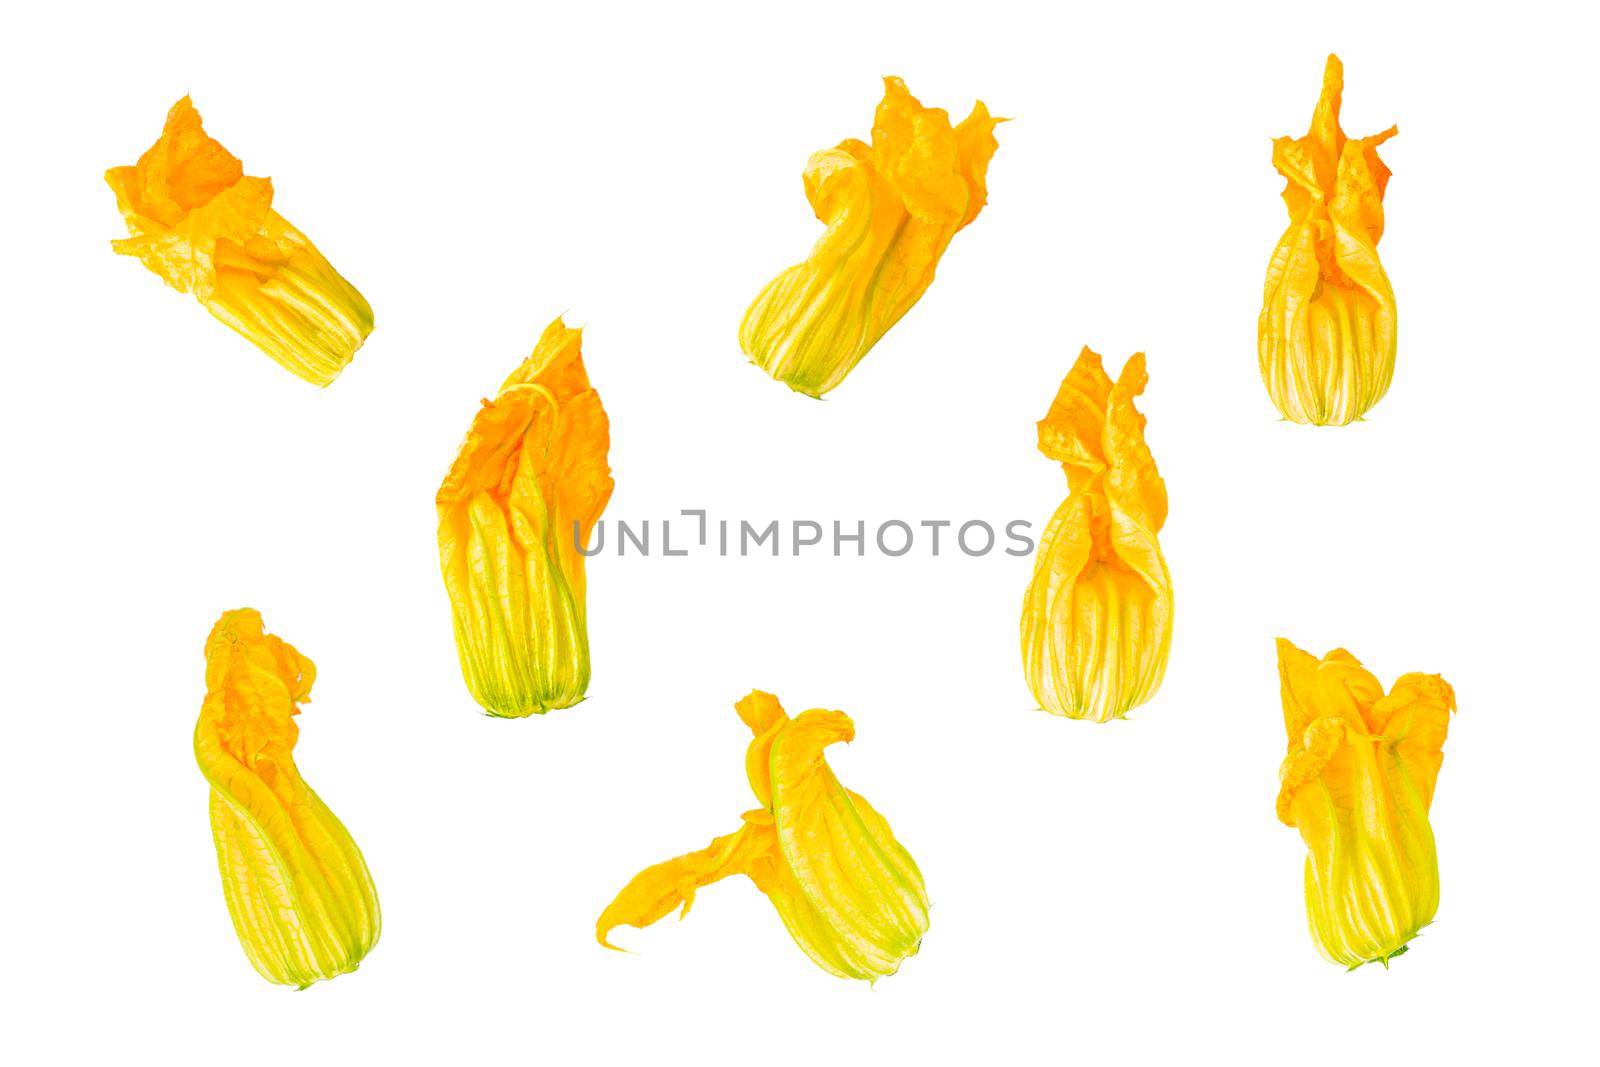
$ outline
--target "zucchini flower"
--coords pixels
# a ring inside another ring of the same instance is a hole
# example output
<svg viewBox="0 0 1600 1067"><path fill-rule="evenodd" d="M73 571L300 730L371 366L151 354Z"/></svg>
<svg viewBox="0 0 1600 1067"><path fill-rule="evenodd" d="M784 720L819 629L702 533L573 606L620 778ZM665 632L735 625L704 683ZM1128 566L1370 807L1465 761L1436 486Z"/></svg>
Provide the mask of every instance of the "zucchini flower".
<svg viewBox="0 0 1600 1067"><path fill-rule="evenodd" d="M1269 262L1258 329L1259 367L1269 395L1285 419L1300 423L1342 426L1360 418L1383 397L1391 382L1396 353L1396 314L1394 294L1376 250L1384 227L1382 200L1390 172L1377 155L1377 147L1398 132L1396 128L1359 140L1347 140L1338 122L1344 71L1337 56L1328 56L1322 91L1307 136L1297 139L1281 137L1274 142L1273 163L1288 183L1282 195L1291 219Z"/></svg>
<svg viewBox="0 0 1600 1067"><path fill-rule="evenodd" d="M1064 465L1070 492L1042 534L1021 616L1022 657L1028 685L1042 709L1058 715L1101 722L1117 718L1153 697L1163 678L1171 642L1173 598L1170 577L1157 538L1167 513L1166 490L1144 438L1145 419L1132 405L1148 381L1142 352L1131 356L1114 386L1097 355L1085 346L1038 429L1039 451Z"/></svg>
<svg viewBox="0 0 1600 1067"><path fill-rule="evenodd" d="M1440 896L1437 857L1428 815L1455 698L1452 688L1440 676L1414 673L1400 677L1386 696L1379 681L1348 652L1339 648L1319 660L1281 638L1276 643L1289 752L1281 765L1277 815L1284 824L1298 828L1309 851L1303 880L1311 935L1323 957L1352 969L1369 962L1389 963L1434 917Z"/></svg>
<svg viewBox="0 0 1600 1067"><path fill-rule="evenodd" d="M114 167L106 173L131 236L111 243L117 253L135 256L177 291L192 293L208 311L297 376L321 387L333 381L373 329L373 311L359 292L338 274L308 238L272 209L273 187L270 179L243 175L241 162L203 131L200 117L187 96L172 107L159 140L132 166Z"/></svg>
<svg viewBox="0 0 1600 1067"><path fill-rule="evenodd" d="M815 214L827 228L804 262L787 269L766 286L748 309L739 333L743 353L773 377L800 392L817 398L837 386L883 335L916 303L933 280L935 268L955 232L974 220L986 202L986 168L998 145L992 131L997 124L980 100L963 122L953 128L945 110L923 107L899 78L889 76L875 117L870 146L852 138L811 156L804 173L805 192Z"/></svg>
<svg viewBox="0 0 1600 1067"><path fill-rule="evenodd" d="M379 938L380 916L374 885L361 853L348 831L300 776L292 756L299 734L294 718L308 698L316 672L312 662L276 636L264 633L260 613L247 608L225 612L211 631L205 647L207 691L195 733L195 756L210 787L210 817L224 892L238 938L251 964L267 981L301 988L355 970Z"/></svg>
<svg viewBox="0 0 1600 1067"><path fill-rule="evenodd" d="M436 497L441 568L452 609L456 644L465 681L475 700L493 717L520 717L574 705L583 699L590 677L583 546L614 487L607 461L610 425L597 393L590 385L581 356L581 330L569 329L559 318L544 331L533 352L504 382L495 401L484 400Z"/></svg>
<svg viewBox="0 0 1600 1067"><path fill-rule="evenodd" d="M838 977L872 981L895 972L906 958L915 954L928 927L928 901L922 875L885 820L864 798L840 785L822 754L829 744L854 739L853 721L841 711L811 709L791 720L774 695L754 690L735 707L755 736L746 753L746 775L761 806L744 814L740 829L712 841L707 848L647 868L629 882L599 917L595 933L601 945L612 948L607 936L617 925L648 926L680 906L686 916L697 889L732 875L745 874L769 898L796 944L822 969Z"/></svg>

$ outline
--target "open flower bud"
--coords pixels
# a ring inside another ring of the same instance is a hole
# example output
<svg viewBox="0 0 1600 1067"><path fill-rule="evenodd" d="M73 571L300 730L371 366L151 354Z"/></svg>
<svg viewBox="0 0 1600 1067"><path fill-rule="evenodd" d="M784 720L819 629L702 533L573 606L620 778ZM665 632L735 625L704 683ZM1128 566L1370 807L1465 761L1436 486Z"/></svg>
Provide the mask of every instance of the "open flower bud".
<svg viewBox="0 0 1600 1067"><path fill-rule="evenodd" d="M755 735L746 755L747 778L761 806L744 814L742 827L700 850L645 869L625 886L597 921L596 938L609 949L608 933L618 925L647 926L680 907L686 915L697 889L731 875L744 874L770 899L797 945L821 968L838 977L872 981L895 972L906 958L915 954L928 927L928 902L922 875L885 820L859 795L841 786L822 755L827 745L854 739L853 721L842 712L811 709L791 720L773 695L755 690L737 704L738 713Z"/></svg>
<svg viewBox="0 0 1600 1067"><path fill-rule="evenodd" d="M1167 514L1166 489L1144 440L1145 418L1132 405L1148 381L1142 352L1131 356L1114 386L1103 368L1100 356L1085 347L1063 383L1045 418L1038 425L1040 451L1064 465L1070 492L1041 537L1021 616L1022 657L1028 685L1041 708L1056 715L1106 722L1152 698L1162 681L1171 644L1173 599L1170 577L1157 538Z"/></svg>
<svg viewBox="0 0 1600 1067"><path fill-rule="evenodd" d="M1299 423L1342 426L1360 418L1382 398L1390 385L1396 357L1396 314L1394 294L1376 250L1385 225L1382 201L1390 172L1377 155L1377 147L1397 133L1396 128L1358 140L1347 140L1338 122L1344 70L1338 57L1330 55L1309 133L1300 139L1281 137L1274 142L1273 165L1288 180L1283 195L1291 219L1269 262L1258 329L1259 365L1267 391L1284 418Z"/></svg>
<svg viewBox="0 0 1600 1067"><path fill-rule="evenodd" d="M952 127L945 110L923 107L899 78L889 76L875 117L870 145L853 138L811 156L804 173L805 193L817 217L827 228L804 262L787 269L766 286L748 309L740 331L740 345L751 361L798 392L818 397L837 386L883 335L915 304L931 283L938 262L956 231L973 221L986 202L986 170L997 144L993 131L998 122L980 101L960 124Z"/></svg>
<svg viewBox="0 0 1600 1067"><path fill-rule="evenodd" d="M134 166L115 167L106 173L131 236L111 243L118 253L135 256L176 290L193 294L207 310L297 376L324 387L337 377L373 328L373 311L358 291L339 275L307 237L272 209L273 189L270 179L244 176L240 161L204 132L198 112L186 96L170 109L162 135Z"/></svg>
<svg viewBox="0 0 1600 1067"><path fill-rule="evenodd" d="M568 328L559 318L544 331L531 355L506 379L494 401L484 401L436 497L441 569L451 604L457 648L465 681L475 700L491 715L516 718L574 705L583 699L591 676L585 600L584 546L614 487L608 464L609 424L598 395L589 383L581 355L581 330Z"/></svg>
<svg viewBox="0 0 1600 1067"><path fill-rule="evenodd" d="M253 967L270 982L301 987L355 970L379 938L380 914L374 885L361 853L348 831L301 777L293 760L299 705L308 702L316 667L289 644L265 632L260 614L248 608L224 612L206 641L206 694L194 736L195 757L210 786L210 818L226 901L240 942Z"/></svg>
<svg viewBox="0 0 1600 1067"><path fill-rule="evenodd" d="M1280 821L1298 829L1309 851L1303 880L1312 939L1324 957L1349 968L1394 959L1435 915L1439 899L1439 872L1429 813L1455 695L1440 676L1414 673L1400 677L1386 696L1379 681L1344 649L1334 650L1320 660L1280 638L1276 644L1289 752L1281 765L1277 812Z"/></svg>

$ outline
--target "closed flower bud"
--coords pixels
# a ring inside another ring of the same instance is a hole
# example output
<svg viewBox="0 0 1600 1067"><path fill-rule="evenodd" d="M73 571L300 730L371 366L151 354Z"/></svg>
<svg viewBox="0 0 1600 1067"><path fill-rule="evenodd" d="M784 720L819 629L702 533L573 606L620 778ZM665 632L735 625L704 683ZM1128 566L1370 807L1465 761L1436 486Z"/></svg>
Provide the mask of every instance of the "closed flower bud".
<svg viewBox="0 0 1600 1067"><path fill-rule="evenodd" d="M1132 405L1148 381L1142 352L1129 358L1115 386L1102 367L1100 356L1085 347L1039 426L1039 450L1065 468L1070 494L1053 516L1041 538L1021 617L1022 656L1027 683L1041 708L1056 715L1106 722L1151 699L1162 681L1171 644L1173 597L1170 578L1157 538L1167 513L1166 489L1144 440L1145 419Z"/></svg>
<svg viewBox="0 0 1600 1067"><path fill-rule="evenodd" d="M1342 426L1360 418L1382 398L1391 383L1396 354L1396 314L1394 294L1376 250L1385 226L1382 201L1390 172L1377 155L1377 147L1397 133L1396 127L1369 137L1348 141L1338 123L1344 72L1339 58L1330 55L1309 133L1300 139L1281 137L1274 142L1273 164L1289 183L1282 194L1291 220L1269 261L1258 331L1259 365L1267 391L1284 418L1299 423Z"/></svg>
<svg viewBox="0 0 1600 1067"><path fill-rule="evenodd" d="M834 976L872 981L895 972L906 958L915 954L928 927L928 901L922 875L883 817L862 797L840 785L822 754L828 744L854 739L853 721L842 712L811 709L791 720L774 696L756 690L738 703L737 711L755 736L746 753L747 778L761 806L744 814L742 827L703 849L645 869L625 886L597 921L597 939L609 948L608 933L619 925L648 926L680 906L686 915L698 888L732 875L745 874L769 898L796 944L820 967Z"/></svg>
<svg viewBox="0 0 1600 1067"><path fill-rule="evenodd" d="M1349 968L1394 959L1435 915L1439 899L1439 872L1429 813L1455 696L1450 686L1438 675L1408 674L1399 678L1386 696L1379 681L1344 649L1335 650L1320 660L1280 638L1277 643L1282 696L1289 748L1281 767L1277 811L1280 821L1298 829L1309 851L1304 877L1307 911L1313 940L1324 957Z"/></svg>
<svg viewBox="0 0 1600 1067"><path fill-rule="evenodd" d="M493 402L485 399L436 498L440 557L462 671L473 698L492 716L519 717L574 705L583 699L590 679L583 546L614 489L608 464L609 424L597 392L590 386L581 355L581 330L567 328L559 318L544 331L533 352L505 382Z"/></svg>
<svg viewBox="0 0 1600 1067"><path fill-rule="evenodd" d="M106 173L131 236L112 243L118 253L135 256L176 290L193 294L207 310L297 376L322 387L333 381L373 329L373 311L358 291L339 275L307 237L272 209L273 189L270 179L244 176L240 161L203 131L199 114L186 96L171 109L159 140L134 166L115 167Z"/></svg>
<svg viewBox="0 0 1600 1067"><path fill-rule="evenodd" d="M301 987L355 970L379 938L380 920L377 896L364 859L351 835L299 774L292 755L299 735L294 718L308 700L315 672L312 662L276 636L264 633L261 615L249 608L225 612L211 632L205 647L207 692L194 736L195 757L210 786L210 817L225 897L241 945L254 968L270 982Z"/></svg>
<svg viewBox="0 0 1600 1067"><path fill-rule="evenodd" d="M817 217L827 228L805 261L782 272L759 294L747 312L740 330L740 345L751 361L795 390L817 398L838 385L875 344L921 297L933 280L935 268L954 234L977 217L986 200L986 170L997 144L993 134L997 121L979 101L965 120L953 127L945 110L922 107L899 78L889 77L874 120L871 145L852 138L812 156L804 173L805 193Z"/></svg>

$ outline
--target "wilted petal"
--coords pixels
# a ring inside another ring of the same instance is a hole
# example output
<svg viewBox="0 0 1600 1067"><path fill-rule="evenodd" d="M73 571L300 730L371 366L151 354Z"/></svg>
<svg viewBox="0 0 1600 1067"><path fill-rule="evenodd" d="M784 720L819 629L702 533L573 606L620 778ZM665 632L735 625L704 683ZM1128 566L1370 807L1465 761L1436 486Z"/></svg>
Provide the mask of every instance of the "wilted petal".
<svg viewBox="0 0 1600 1067"><path fill-rule="evenodd" d="M1260 369L1269 395L1285 418L1301 423L1344 425L1361 417L1388 391L1396 354L1395 297L1376 250L1383 231L1382 197L1390 174L1375 150L1398 130L1347 141L1338 122L1344 70L1337 56L1330 56L1310 132L1301 139L1279 138L1274 144L1273 165L1289 181L1283 195L1291 221L1269 262L1258 332Z"/></svg>
<svg viewBox="0 0 1600 1067"><path fill-rule="evenodd" d="M1280 820L1299 829L1309 851L1305 872L1306 907L1313 938L1324 957L1348 967L1393 959L1436 914L1439 889L1437 859L1428 814L1455 695L1437 675L1404 675L1388 694L1348 651L1336 650L1320 660L1279 639L1278 652L1289 749L1281 768L1277 812Z"/></svg>
<svg viewBox="0 0 1600 1067"><path fill-rule="evenodd" d="M862 797L842 787L822 756L829 743L853 739L853 722L841 712L812 709L791 720L771 694L755 691L739 703L738 712L756 736L747 750L747 770L753 790L765 807L744 814L744 827L701 850L645 869L627 885L597 921L597 938L607 947L609 931L619 925L647 926L681 905L686 912L696 889L731 874L744 873L768 896L794 940L818 966L837 976L871 981L896 971L903 960L917 952L928 925L928 902L921 874L884 819Z"/></svg>
<svg viewBox="0 0 1600 1067"><path fill-rule="evenodd" d="M1153 697L1163 677L1171 639L1172 595L1170 578L1156 537L1168 512L1165 488L1144 439L1144 418L1132 405L1147 383L1143 354L1131 356L1114 385L1103 369L1100 356L1085 347L1039 426L1039 450L1064 466L1071 494L1051 519L1040 540L1033 577L1023 603L1021 637L1025 675L1039 706L1055 714L1106 722Z"/></svg>
<svg viewBox="0 0 1600 1067"><path fill-rule="evenodd" d="M116 252L137 257L178 291L191 293L213 314L296 375L322 387L332 382L374 328L371 307L335 270L308 239L272 209L273 189L269 179L244 176L240 162L203 131L199 114L186 96L170 110L162 135L134 166L115 167L106 173L131 236L112 243Z"/></svg>
<svg viewBox="0 0 1600 1067"><path fill-rule="evenodd" d="M797 391L818 397L835 387L931 284L938 261L956 231L974 219L986 201L986 170L997 144L992 132L997 123L981 102L954 128L943 110L922 107L899 78L889 77L875 118L871 145L852 139L811 156L804 175L806 195L816 215L828 228L805 261L784 271L760 293L747 312L740 331L741 348L753 362Z"/></svg>
<svg viewBox="0 0 1600 1067"><path fill-rule="evenodd" d="M590 672L586 619L584 558L577 545L585 544L614 487L608 464L609 424L597 393L590 387L581 356L581 332L557 320L546 329L529 358L507 378L494 402L485 401L436 497L441 567L452 610L459 657L467 686L483 709L499 717L519 717L570 706L584 699Z"/></svg>
<svg viewBox="0 0 1600 1067"><path fill-rule="evenodd" d="M260 615L250 608L223 614L206 642L207 692L195 733L195 758L211 786L210 815L224 892L239 940L254 968L271 982L301 987L354 970L379 938L380 920L376 891L362 856L350 834L300 776L291 755L299 734L293 718L309 695L315 672L313 664L287 643L264 632Z"/></svg>
<svg viewBox="0 0 1600 1067"><path fill-rule="evenodd" d="M615 949L608 939L609 933L618 926L627 925L642 929L681 907L680 917L686 916L693 902L696 890L731 875L748 874L758 862L773 862L777 846L771 818L764 812L754 812L747 816L746 824L732 834L717 838L706 848L645 868L628 883L596 921L596 938L603 946Z"/></svg>

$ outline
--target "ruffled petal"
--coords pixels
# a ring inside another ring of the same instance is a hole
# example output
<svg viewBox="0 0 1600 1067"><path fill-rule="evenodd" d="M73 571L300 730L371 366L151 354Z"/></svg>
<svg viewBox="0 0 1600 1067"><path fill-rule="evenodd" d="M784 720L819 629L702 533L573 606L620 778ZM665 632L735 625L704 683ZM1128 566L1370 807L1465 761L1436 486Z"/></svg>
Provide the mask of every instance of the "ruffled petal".
<svg viewBox="0 0 1600 1067"><path fill-rule="evenodd" d="M132 229L176 226L187 212L200 208L243 178L243 164L203 130L201 118L187 95L170 108L161 138L141 157L135 166L114 168L106 175L118 197L118 205Z"/></svg>

